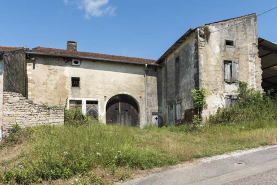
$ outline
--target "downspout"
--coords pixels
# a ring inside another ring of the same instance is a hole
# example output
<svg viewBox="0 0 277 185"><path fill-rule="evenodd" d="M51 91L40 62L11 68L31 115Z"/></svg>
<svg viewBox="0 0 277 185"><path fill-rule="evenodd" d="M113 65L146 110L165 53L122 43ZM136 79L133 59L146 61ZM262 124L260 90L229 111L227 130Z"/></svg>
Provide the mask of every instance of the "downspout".
<svg viewBox="0 0 277 185"><path fill-rule="evenodd" d="M145 80L145 124L147 124L147 64L145 64L145 76L144 74Z"/></svg>

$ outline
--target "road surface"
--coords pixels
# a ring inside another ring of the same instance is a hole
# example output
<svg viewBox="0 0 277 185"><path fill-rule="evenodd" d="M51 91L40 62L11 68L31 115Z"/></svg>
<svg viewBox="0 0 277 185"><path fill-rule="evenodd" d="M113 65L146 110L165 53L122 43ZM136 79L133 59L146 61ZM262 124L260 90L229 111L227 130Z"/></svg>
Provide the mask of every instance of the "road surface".
<svg viewBox="0 0 277 185"><path fill-rule="evenodd" d="M269 146L267 147L262 147L245 151L236 152L229 154L206 158L199 160L198 164L174 169L153 174L147 177L138 178L124 183L121 185L183 185L187 184L196 185L222 185L220 184L229 185L272 185L277 184L277 146Z"/></svg>

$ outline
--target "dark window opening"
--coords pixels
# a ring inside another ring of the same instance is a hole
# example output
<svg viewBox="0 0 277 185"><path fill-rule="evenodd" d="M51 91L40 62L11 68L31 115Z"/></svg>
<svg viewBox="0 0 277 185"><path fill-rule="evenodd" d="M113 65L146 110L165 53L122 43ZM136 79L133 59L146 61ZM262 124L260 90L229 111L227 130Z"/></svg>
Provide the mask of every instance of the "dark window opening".
<svg viewBox="0 0 277 185"><path fill-rule="evenodd" d="M179 62L179 57L176 57L175 60L176 63Z"/></svg>
<svg viewBox="0 0 277 185"><path fill-rule="evenodd" d="M225 62L224 60L224 78L225 82L231 83L239 81L238 80L238 63L234 61L230 61L226 60Z"/></svg>
<svg viewBox="0 0 277 185"><path fill-rule="evenodd" d="M234 41L230 40L226 40L226 45L229 46L234 46Z"/></svg>
<svg viewBox="0 0 277 185"><path fill-rule="evenodd" d="M72 62L75 64L76 65L80 64L79 63L79 61L76 60Z"/></svg>
<svg viewBox="0 0 277 185"><path fill-rule="evenodd" d="M69 107L70 109L77 108L81 110L82 110L82 100L70 100L69 103Z"/></svg>
<svg viewBox="0 0 277 185"><path fill-rule="evenodd" d="M78 77L72 77L71 80L72 87L80 87L80 78Z"/></svg>

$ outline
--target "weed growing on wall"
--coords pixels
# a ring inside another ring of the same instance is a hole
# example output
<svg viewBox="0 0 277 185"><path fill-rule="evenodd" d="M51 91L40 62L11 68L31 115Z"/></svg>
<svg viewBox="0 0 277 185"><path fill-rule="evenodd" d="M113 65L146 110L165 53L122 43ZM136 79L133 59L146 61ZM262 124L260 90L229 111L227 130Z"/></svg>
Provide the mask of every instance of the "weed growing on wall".
<svg viewBox="0 0 277 185"><path fill-rule="evenodd" d="M195 125L196 124L197 124L201 122L201 113L203 109L207 108L206 99L207 94L207 90L205 88L201 88L198 90L195 89L191 91L192 97L192 98L194 105L198 110L198 115L199 116L195 115L193 120Z"/></svg>

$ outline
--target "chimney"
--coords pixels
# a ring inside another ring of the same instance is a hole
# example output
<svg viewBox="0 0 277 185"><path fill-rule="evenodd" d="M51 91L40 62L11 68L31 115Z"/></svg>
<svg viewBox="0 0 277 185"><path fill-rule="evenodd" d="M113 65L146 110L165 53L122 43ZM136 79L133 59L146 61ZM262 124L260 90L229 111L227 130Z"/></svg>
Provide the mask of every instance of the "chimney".
<svg viewBox="0 0 277 185"><path fill-rule="evenodd" d="M77 51L77 42L73 41L67 41L67 50L72 51Z"/></svg>

